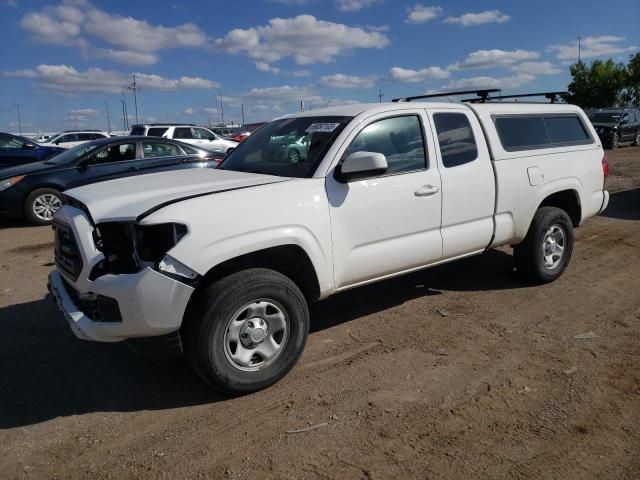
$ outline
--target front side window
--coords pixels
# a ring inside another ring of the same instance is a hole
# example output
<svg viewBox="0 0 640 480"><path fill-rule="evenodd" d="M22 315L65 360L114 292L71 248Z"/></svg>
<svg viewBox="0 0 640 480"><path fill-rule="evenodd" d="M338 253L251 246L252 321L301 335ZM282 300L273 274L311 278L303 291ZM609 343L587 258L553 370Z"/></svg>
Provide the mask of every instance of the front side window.
<svg viewBox="0 0 640 480"><path fill-rule="evenodd" d="M304 178L311 177L328 150L347 124L351 121L353 117L335 116L311 116L274 120L256 131L230 153L218 169L257 173L287 177Z"/></svg>
<svg viewBox="0 0 640 480"><path fill-rule="evenodd" d="M198 139L209 140L215 140L216 138L215 134L203 128L194 128L193 130L194 134L194 138Z"/></svg>
<svg viewBox="0 0 640 480"><path fill-rule="evenodd" d="M77 134L66 134L59 138L58 141L60 143L68 143L75 142L79 141L78 136Z"/></svg>
<svg viewBox="0 0 640 480"><path fill-rule="evenodd" d="M89 164L96 165L117 162L133 160L135 159L135 143L128 143L126 144L113 145L107 148L101 150L92 155L87 159Z"/></svg>
<svg viewBox="0 0 640 480"><path fill-rule="evenodd" d="M425 146L419 117L413 115L385 119L375 122L365 127L355 138L344 153L343 158L353 153L362 151L380 153L386 156L388 167L386 174L408 172L426 168Z"/></svg>
<svg viewBox="0 0 640 480"><path fill-rule="evenodd" d="M155 158L164 157L179 156L183 154L178 146L170 143L150 142L142 142L142 146L144 158Z"/></svg>
<svg viewBox="0 0 640 480"><path fill-rule="evenodd" d="M467 116L461 113L436 113L433 116L443 164L447 168L455 167L474 161L478 156L477 146L470 122Z"/></svg>
<svg viewBox="0 0 640 480"><path fill-rule="evenodd" d="M191 128L187 128L181 127L179 128L175 128L174 137L172 138L179 139L192 139L193 137L192 133Z"/></svg>

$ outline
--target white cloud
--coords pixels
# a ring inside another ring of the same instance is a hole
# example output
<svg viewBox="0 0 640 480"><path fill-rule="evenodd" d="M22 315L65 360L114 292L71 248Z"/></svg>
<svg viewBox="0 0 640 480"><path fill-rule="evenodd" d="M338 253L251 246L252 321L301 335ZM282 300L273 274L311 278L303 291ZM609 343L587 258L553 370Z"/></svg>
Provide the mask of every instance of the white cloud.
<svg viewBox="0 0 640 480"><path fill-rule="evenodd" d="M257 61L255 64L257 70L274 74L278 75L281 71L281 69L276 67L272 67L272 66L265 62L261 62Z"/></svg>
<svg viewBox="0 0 640 480"><path fill-rule="evenodd" d="M462 68L491 68L509 66L519 62L533 60L539 58L539 53L533 51L521 50L519 49L510 51L506 51L498 49L490 50L478 50L468 55L466 59L449 67L450 69L455 70Z"/></svg>
<svg viewBox="0 0 640 480"><path fill-rule="evenodd" d="M79 47L85 56L106 59L123 64L147 66L157 62L158 58L155 52L168 48L190 47L195 48L204 46L207 40L206 36L194 23L186 23L173 27L153 25L146 21L111 14L95 7L87 1L76 1L67 0L56 6L49 6L34 12L30 12L23 16L19 23L20 27L35 41L43 43ZM89 37L94 37L116 48L97 48L88 41Z"/></svg>
<svg viewBox="0 0 640 480"><path fill-rule="evenodd" d="M415 83L432 79L443 79L449 77L450 75L449 71L437 66L433 66L417 70L406 69L399 67L394 67L390 69L390 78L397 81Z"/></svg>
<svg viewBox="0 0 640 480"><path fill-rule="evenodd" d="M194 108L190 107L186 109L185 109L183 113L186 115L193 115L195 112Z"/></svg>
<svg viewBox="0 0 640 480"><path fill-rule="evenodd" d="M375 79L371 77L365 77L351 76L340 73L336 74L325 76L320 79L320 84L327 87L340 88L369 88L373 86Z"/></svg>
<svg viewBox="0 0 640 480"><path fill-rule="evenodd" d="M94 36L113 45L132 51L143 52L154 52L164 49L182 47L202 47L206 42L206 36L194 23L186 23L176 27L154 26L143 20L137 20L131 17L116 16L94 8L87 13L88 21L83 27L84 31L89 35Z"/></svg>
<svg viewBox="0 0 640 480"><path fill-rule="evenodd" d="M73 109L68 112L70 116L71 115L82 117L94 117L98 115L99 111L95 109L91 108L85 108L83 109Z"/></svg>
<svg viewBox="0 0 640 480"><path fill-rule="evenodd" d="M527 74L517 74L511 76L498 78L485 76L458 79L450 82L444 87L445 90L454 89L469 89L500 88L514 88L530 82L537 78L533 75Z"/></svg>
<svg viewBox="0 0 640 480"><path fill-rule="evenodd" d="M32 78L44 87L55 91L68 93L85 92L102 92L119 93L131 80L131 76L124 73L96 68L91 68L85 71L78 71L73 67L65 65L49 65L43 64L33 69L1 72L3 77L13 77ZM183 76L177 79L168 79L158 75L137 73L136 77L138 85L144 90L169 90L204 89L219 86L216 82L198 77L191 77Z"/></svg>
<svg viewBox="0 0 640 480"><path fill-rule="evenodd" d="M381 3L383 0L334 0L337 8L341 11L346 12L355 12L359 11L364 8L369 7L377 3Z"/></svg>
<svg viewBox="0 0 640 480"><path fill-rule="evenodd" d="M625 40L625 37L606 35L603 36L589 36L582 38L580 43L581 51L581 58L591 58L608 56L616 54L638 51L638 46L622 46L620 43ZM578 54L578 41L576 40L566 44L556 44L548 47L546 51L555 52L558 59L563 60L577 60Z"/></svg>
<svg viewBox="0 0 640 480"><path fill-rule="evenodd" d="M405 22L415 24L425 23L435 19L442 15L443 11L442 7L438 6L425 6L421 4L417 4L412 8L408 9L408 16Z"/></svg>
<svg viewBox="0 0 640 480"><path fill-rule="evenodd" d="M490 10L477 13L466 13L457 17L447 17L444 21L445 23L454 24L458 24L464 26L472 26L489 23L505 23L509 21L510 17L511 16L503 14L500 10Z"/></svg>
<svg viewBox="0 0 640 480"><path fill-rule="evenodd" d="M541 61L537 62L524 62L514 66L510 68L513 72L521 74L542 75L553 75L561 73L562 71L559 67L550 62L546 61Z"/></svg>
<svg viewBox="0 0 640 480"><path fill-rule="evenodd" d="M390 40L383 33L366 28L352 27L342 24L318 20L312 15L301 15L290 19L276 18L272 19L264 26L231 30L226 36L215 41L213 50L235 53L245 51L250 58L269 64L288 57L293 57L297 64L330 63L340 56L349 54L353 50L359 48L384 48Z"/></svg>
<svg viewBox="0 0 640 480"><path fill-rule="evenodd" d="M104 58L118 63L136 66L145 66L152 65L158 62L159 58L156 54L143 53L124 50L104 49L97 49L94 53L95 58Z"/></svg>

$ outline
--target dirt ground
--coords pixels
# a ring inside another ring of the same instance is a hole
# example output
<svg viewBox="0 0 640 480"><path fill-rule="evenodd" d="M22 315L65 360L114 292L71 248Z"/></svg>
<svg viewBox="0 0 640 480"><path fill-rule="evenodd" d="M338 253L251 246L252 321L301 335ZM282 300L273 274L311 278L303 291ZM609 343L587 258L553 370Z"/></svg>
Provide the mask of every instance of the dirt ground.
<svg viewBox="0 0 640 480"><path fill-rule="evenodd" d="M52 231L6 221L0 224L0 478L353 478L640 479L640 148L622 148L608 155L611 166L610 189L614 191L608 211L578 230L573 260L562 278L549 286L527 287L512 271L511 251L505 249L345 293L312 306L312 332L300 364L281 382L268 390L239 398L225 398L209 391L184 363L153 363L139 359L122 345L101 345L76 340L46 294L46 276L52 268Z"/></svg>

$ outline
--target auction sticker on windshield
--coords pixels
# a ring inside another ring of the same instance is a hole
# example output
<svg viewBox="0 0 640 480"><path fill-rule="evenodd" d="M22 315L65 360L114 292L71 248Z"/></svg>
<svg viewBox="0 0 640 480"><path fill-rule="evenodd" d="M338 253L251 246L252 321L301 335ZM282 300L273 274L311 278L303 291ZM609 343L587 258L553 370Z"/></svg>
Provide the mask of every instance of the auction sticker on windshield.
<svg viewBox="0 0 640 480"><path fill-rule="evenodd" d="M338 123L312 123L306 130L307 133L324 132L328 133L332 132L341 125Z"/></svg>

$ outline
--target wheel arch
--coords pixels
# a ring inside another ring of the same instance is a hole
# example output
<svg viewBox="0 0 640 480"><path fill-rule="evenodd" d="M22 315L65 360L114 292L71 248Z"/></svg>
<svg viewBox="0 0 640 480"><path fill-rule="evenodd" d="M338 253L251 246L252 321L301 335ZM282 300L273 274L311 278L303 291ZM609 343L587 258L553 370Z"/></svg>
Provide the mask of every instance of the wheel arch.
<svg viewBox="0 0 640 480"><path fill-rule="evenodd" d="M562 209L568 214L574 227L580 226L582 215L582 205L580 200L580 196L577 190L570 188L568 189L560 190L547 195L539 204L536 211L540 208L546 206L550 206Z"/></svg>
<svg viewBox="0 0 640 480"><path fill-rule="evenodd" d="M234 273L251 268L264 268L276 271L286 276L296 283L307 299L313 301L319 299L321 295L321 289L317 272L312 260L307 253L301 246L294 244L284 244L257 250L228 259L216 265L207 271L200 286L194 293L218 280Z"/></svg>

